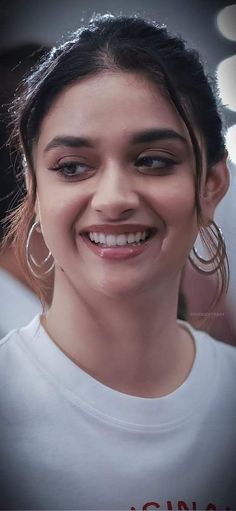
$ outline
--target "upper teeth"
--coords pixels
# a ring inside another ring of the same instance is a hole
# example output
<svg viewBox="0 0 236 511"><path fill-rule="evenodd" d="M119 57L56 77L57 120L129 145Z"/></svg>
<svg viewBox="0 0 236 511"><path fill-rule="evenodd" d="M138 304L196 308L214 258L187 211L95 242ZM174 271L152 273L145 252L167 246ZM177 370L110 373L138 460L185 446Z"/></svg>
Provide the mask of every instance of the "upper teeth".
<svg viewBox="0 0 236 511"><path fill-rule="evenodd" d="M95 232L90 232L89 235L90 240L96 243L99 243L104 244L108 246L117 246L115 245L121 246L127 244L135 243L139 243L141 240L145 240L145 239L148 235L148 234L147 230L143 232L131 233L115 235L111 234L107 234Z"/></svg>

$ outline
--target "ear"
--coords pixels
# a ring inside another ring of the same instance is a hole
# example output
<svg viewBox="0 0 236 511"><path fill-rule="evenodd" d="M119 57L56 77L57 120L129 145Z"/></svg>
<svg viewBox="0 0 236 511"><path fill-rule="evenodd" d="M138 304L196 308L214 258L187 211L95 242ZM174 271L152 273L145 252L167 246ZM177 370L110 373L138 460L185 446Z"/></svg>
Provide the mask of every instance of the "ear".
<svg viewBox="0 0 236 511"><path fill-rule="evenodd" d="M32 185L32 174L33 170L30 170L25 158L23 159L24 175L26 189L28 193L31 193ZM39 221L40 219L40 214L39 203L38 194L36 191L36 198L34 206L35 221Z"/></svg>
<svg viewBox="0 0 236 511"><path fill-rule="evenodd" d="M37 193L34 207L35 219L35 221L39 221L40 222L41 215L40 214L40 207L38 195Z"/></svg>
<svg viewBox="0 0 236 511"><path fill-rule="evenodd" d="M226 193L229 187L229 173L227 165L227 158L228 154L226 153L223 159L208 170L202 187L201 194L201 203L203 218L208 222L213 219L215 210L217 205L222 200Z"/></svg>
<svg viewBox="0 0 236 511"><path fill-rule="evenodd" d="M38 196L36 196L35 204L34 206L34 210L36 218L37 220L39 217L39 205Z"/></svg>

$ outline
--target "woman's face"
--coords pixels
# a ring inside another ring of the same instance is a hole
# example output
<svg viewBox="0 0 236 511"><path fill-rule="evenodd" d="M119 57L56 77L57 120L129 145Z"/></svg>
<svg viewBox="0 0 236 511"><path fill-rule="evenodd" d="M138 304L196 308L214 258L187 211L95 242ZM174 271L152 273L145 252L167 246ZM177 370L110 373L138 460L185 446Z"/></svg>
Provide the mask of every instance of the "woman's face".
<svg viewBox="0 0 236 511"><path fill-rule="evenodd" d="M104 293L109 296L132 293L146 289L157 289L159 285L176 281L197 235L197 220L195 206L194 159L186 129L174 109L153 84L143 77L128 73L102 73L70 86L60 94L42 123L37 145L34 149L34 159L37 182L37 197L36 212L41 222L44 238L56 261L55 286L62 268L64 278L69 280L78 291L86 288Z"/></svg>

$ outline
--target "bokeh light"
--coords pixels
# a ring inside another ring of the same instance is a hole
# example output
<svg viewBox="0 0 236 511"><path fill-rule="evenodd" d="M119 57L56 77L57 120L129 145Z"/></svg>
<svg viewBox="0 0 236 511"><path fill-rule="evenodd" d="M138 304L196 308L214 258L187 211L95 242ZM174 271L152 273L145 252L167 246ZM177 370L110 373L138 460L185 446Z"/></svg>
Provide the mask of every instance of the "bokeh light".
<svg viewBox="0 0 236 511"><path fill-rule="evenodd" d="M227 108L233 111L236 111L236 55L234 55L222 61L219 65L217 69L217 79L219 90L220 96L223 103Z"/></svg>
<svg viewBox="0 0 236 511"><path fill-rule="evenodd" d="M236 4L233 4L226 7L220 11L217 17L217 25L219 30L223 36L230 40L236 41Z"/></svg>
<svg viewBox="0 0 236 511"><path fill-rule="evenodd" d="M234 124L227 130L226 137L226 147L228 151L230 160L234 163L236 164L236 124Z"/></svg>

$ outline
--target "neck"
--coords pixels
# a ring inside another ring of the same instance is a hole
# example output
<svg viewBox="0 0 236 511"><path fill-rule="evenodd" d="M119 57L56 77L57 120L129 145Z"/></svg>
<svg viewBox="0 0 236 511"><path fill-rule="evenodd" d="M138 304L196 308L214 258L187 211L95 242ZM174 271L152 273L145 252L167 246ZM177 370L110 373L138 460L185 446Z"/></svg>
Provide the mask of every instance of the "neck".
<svg viewBox="0 0 236 511"><path fill-rule="evenodd" d="M47 314L42 320L44 326L54 341L64 353L83 369L104 384L121 392L144 397L158 397L169 393L176 389L185 379L191 368L194 356L194 349L188 333L178 325L176 318L178 291L178 281L174 291L173 280L169 287L166 286L155 293L148 291L139 296L121 297L117 298L98 295L94 292L87 293L87 300L74 290L63 275L61 285L55 286L53 302ZM61 296L67 296L66 304L61 300Z"/></svg>

